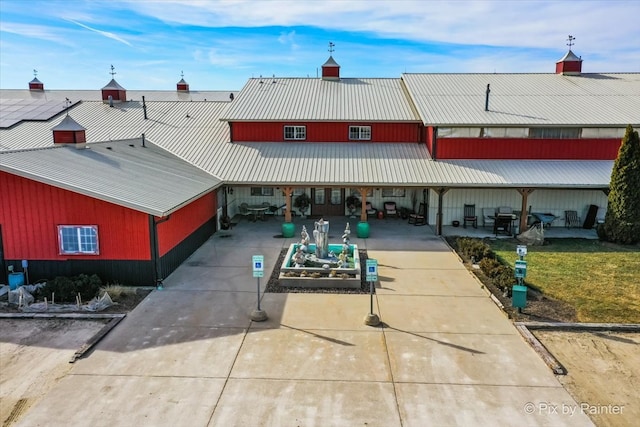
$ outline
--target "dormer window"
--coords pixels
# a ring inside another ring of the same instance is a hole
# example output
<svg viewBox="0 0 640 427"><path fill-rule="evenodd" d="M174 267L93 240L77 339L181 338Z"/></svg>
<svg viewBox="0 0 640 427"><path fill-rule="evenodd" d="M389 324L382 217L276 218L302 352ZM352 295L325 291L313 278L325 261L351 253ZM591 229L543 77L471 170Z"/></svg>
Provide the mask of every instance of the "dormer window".
<svg viewBox="0 0 640 427"><path fill-rule="evenodd" d="M284 126L284 140L306 140L306 126Z"/></svg>
<svg viewBox="0 0 640 427"><path fill-rule="evenodd" d="M371 126L349 126L349 140L371 140Z"/></svg>

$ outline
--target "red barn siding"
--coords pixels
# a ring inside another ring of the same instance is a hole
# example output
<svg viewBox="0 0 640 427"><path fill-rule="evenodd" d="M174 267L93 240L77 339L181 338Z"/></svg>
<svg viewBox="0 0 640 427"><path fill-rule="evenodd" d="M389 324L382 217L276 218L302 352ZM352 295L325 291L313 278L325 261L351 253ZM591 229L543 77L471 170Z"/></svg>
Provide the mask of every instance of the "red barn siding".
<svg viewBox="0 0 640 427"><path fill-rule="evenodd" d="M284 125L306 125L307 140L293 142L349 142L349 126L356 125L370 125L372 129L372 138L369 142L421 142L421 125L417 123L364 123L342 122L309 122L305 123L285 122L234 122L232 135L233 141L242 142L288 142L292 140L284 140Z"/></svg>
<svg viewBox="0 0 640 427"><path fill-rule="evenodd" d="M438 138L437 145L437 159L559 159L582 160L612 160L616 158L621 141L620 139L530 139L507 138Z"/></svg>
<svg viewBox="0 0 640 427"><path fill-rule="evenodd" d="M150 260L150 251L148 218L146 214L123 207L6 173L0 171L0 223L2 224L5 259L50 260L80 259L103 260ZM100 255L58 255L57 225L97 225Z"/></svg>
<svg viewBox="0 0 640 427"><path fill-rule="evenodd" d="M216 192L211 192L173 213L171 215L169 220L158 224L159 255L163 256L195 231L206 222L215 216L217 208L216 196Z"/></svg>
<svg viewBox="0 0 640 427"><path fill-rule="evenodd" d="M430 126L430 127L427 128L426 137L426 145L429 152L429 153L433 155L433 149L435 133L434 128Z"/></svg>

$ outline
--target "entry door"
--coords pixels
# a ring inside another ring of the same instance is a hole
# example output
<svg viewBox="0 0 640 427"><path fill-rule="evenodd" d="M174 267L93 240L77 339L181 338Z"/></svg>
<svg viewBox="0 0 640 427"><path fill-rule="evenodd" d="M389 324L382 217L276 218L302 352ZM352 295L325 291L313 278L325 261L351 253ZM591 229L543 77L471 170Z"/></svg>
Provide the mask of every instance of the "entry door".
<svg viewBox="0 0 640 427"><path fill-rule="evenodd" d="M327 217L332 216L345 216L344 197L344 189L336 188L312 188L312 214L315 216L323 216Z"/></svg>

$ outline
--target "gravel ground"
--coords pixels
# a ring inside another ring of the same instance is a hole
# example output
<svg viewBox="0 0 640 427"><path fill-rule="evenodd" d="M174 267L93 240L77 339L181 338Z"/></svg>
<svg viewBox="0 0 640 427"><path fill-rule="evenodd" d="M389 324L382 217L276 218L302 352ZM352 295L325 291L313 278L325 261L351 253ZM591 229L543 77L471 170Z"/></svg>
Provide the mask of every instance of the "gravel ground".
<svg viewBox="0 0 640 427"><path fill-rule="evenodd" d="M359 253L361 269L361 287L353 289L339 288L314 288L286 287L280 286L279 279L279 269L275 268L267 284L265 291L271 293L322 293L345 294L369 294L371 288L365 279L366 275L365 267L366 267L367 254L366 250L359 249ZM287 249L283 249L280 254L276 263L277 266L281 265L287 252Z"/></svg>

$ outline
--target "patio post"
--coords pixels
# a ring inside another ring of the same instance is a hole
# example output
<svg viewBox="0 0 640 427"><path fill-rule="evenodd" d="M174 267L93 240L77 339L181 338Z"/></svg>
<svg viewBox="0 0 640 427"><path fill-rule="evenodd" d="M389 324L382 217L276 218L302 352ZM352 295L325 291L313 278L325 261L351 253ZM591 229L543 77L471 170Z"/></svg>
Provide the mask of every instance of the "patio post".
<svg viewBox="0 0 640 427"><path fill-rule="evenodd" d="M527 208L528 202L528 195L532 193L535 190L531 188L518 188L517 190L522 197L521 211L519 228L520 234L526 229L527 225L528 213L529 213Z"/></svg>
<svg viewBox="0 0 640 427"><path fill-rule="evenodd" d="M360 220L363 222L367 222L366 201L367 194L368 188L366 187L362 187L358 189L361 195L361 216Z"/></svg>
<svg viewBox="0 0 640 427"><path fill-rule="evenodd" d="M445 187L440 187L435 189L438 194L438 209L436 217L436 235L442 235L442 228L443 214L442 210L443 202L443 197L445 193L450 189Z"/></svg>

